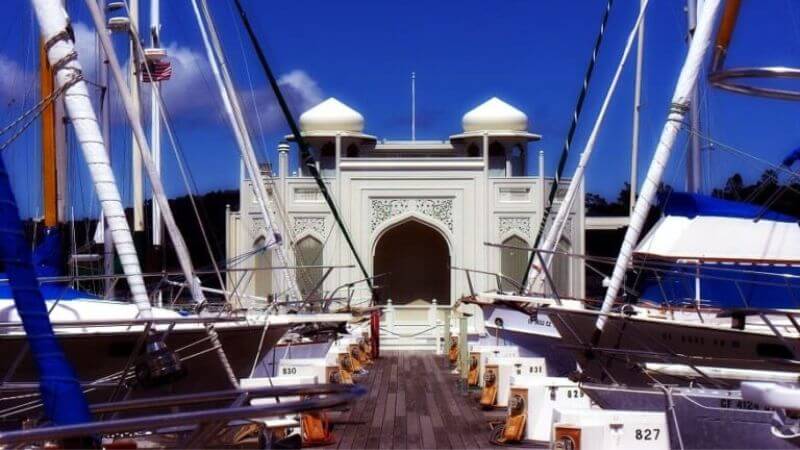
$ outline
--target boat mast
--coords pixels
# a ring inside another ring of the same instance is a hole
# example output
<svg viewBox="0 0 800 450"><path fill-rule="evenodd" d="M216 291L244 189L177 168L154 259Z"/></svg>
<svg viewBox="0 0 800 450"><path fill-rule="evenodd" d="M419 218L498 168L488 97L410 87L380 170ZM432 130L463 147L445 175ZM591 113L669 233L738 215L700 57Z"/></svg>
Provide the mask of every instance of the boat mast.
<svg viewBox="0 0 800 450"><path fill-rule="evenodd" d="M239 102L237 94L230 75L218 33L205 0L192 0L192 4L205 47L208 59L224 104L225 109L237 142L246 171L251 181L253 190L257 199L264 223L262 227L267 238L265 243L267 248L274 248L279 263L283 266L289 266L286 256L282 248L282 239L276 228L269 206L269 196L267 192L264 177L261 171ZM286 270L282 270L291 301L298 301L303 298L295 278Z"/></svg>
<svg viewBox="0 0 800 450"><path fill-rule="evenodd" d="M606 316L610 311L622 286L627 269L632 257L633 249L639 238L652 203L656 200L657 191L670 155L688 110L694 105L690 104L692 93L699 77L707 50L711 44L714 21L720 7L721 0L704 0L694 37L689 47L687 56L679 75L670 106L669 116L665 124L637 201L626 232L596 324L596 328L593 338L593 344L598 343L606 321Z"/></svg>
<svg viewBox="0 0 800 450"><path fill-rule="evenodd" d="M158 90L151 88L150 141L152 156L156 171L160 176L161 168L161 123L160 102L158 98ZM152 48L160 48L160 0L151 0L150 5L150 35ZM162 244L161 231L162 223L160 210L157 202L152 201L152 243L154 247L160 247ZM159 91L161 86L161 81L152 80L152 83L157 84Z"/></svg>
<svg viewBox="0 0 800 450"><path fill-rule="evenodd" d="M600 29L596 38L591 56L584 76L581 90L577 100L570 125L552 183L550 185L549 193L545 197L544 178L541 178L542 202L543 212L534 242L533 248L538 248L543 237L545 229L551 214L555 198L567 161L579 120L588 91L589 86L593 75L596 62L604 37L607 24L613 4L613 0L608 0L601 22ZM525 272L521 281L520 294L524 294L530 281L531 271L536 261L537 253L533 250L529 256ZM541 157L540 159L540 174L544 169Z"/></svg>
<svg viewBox="0 0 800 450"><path fill-rule="evenodd" d="M110 87L109 82L107 57L101 45L98 42L98 55L102 56L99 68L99 81L102 90L102 94L100 100L100 113L101 129L103 140L106 144L107 153L109 161L111 161L110 120ZM111 277L114 272L114 247L110 229L107 225L104 215L101 215L98 225L103 234L103 271L105 276L104 283L105 298L113 297L114 281ZM96 33L110 33L106 26L105 7L104 7L106 0L97 0L103 19L104 26L96 29Z"/></svg>
<svg viewBox="0 0 800 450"><path fill-rule="evenodd" d="M699 131L700 131L700 105L698 99L698 87L696 84L691 92L690 101L690 122L691 132L689 136L690 143L689 152L686 159L686 189L688 192L697 193L702 190L702 170L701 147ZM697 25L697 17L699 9L702 7L704 0L687 0L686 4L687 18L687 40L690 44L694 37L695 32Z"/></svg>
<svg viewBox="0 0 800 450"><path fill-rule="evenodd" d="M143 251L145 242L144 233L144 204L143 181L141 148L136 138L131 141L131 171L133 206L133 225L135 242L138 250ZM139 0L128 0L128 13L130 22L129 39L130 37L128 74L128 86L133 102L134 113L138 116L141 110L140 99L140 89L138 73L141 62L137 50L138 31L139 5Z"/></svg>
<svg viewBox="0 0 800 450"><path fill-rule="evenodd" d="M194 303L200 305L204 304L206 300L199 281L195 275L190 255L188 249L175 221L159 175L156 171L139 113L131 92L126 88L121 66L117 58L109 36L105 34L100 34L99 39L108 59L109 69L118 90L135 139L138 143L141 150L142 161L150 182L153 194L153 202L158 202L161 208L165 225ZM206 331L232 386L238 387L238 380L219 341L218 336L212 324L204 324ZM103 17L97 4L92 0L85 0L96 28L103 28ZM137 41L133 50L138 53L141 49ZM154 84L152 88L158 94L158 87ZM138 33L134 27L133 32Z"/></svg>
<svg viewBox="0 0 800 450"><path fill-rule="evenodd" d="M73 124L76 136L80 144L105 217L108 222L121 264L135 303L142 318L151 318L151 310L132 236L125 214L120 195L107 153L98 122L91 103L86 83L82 77L82 68L77 56L74 43L70 37L69 27L66 15L59 0L31 0L34 8L50 65L54 68L55 84L57 89L63 89L63 97L67 113Z"/></svg>
<svg viewBox="0 0 800 450"><path fill-rule="evenodd" d="M624 66L632 49L639 27L643 20L649 0L643 0L639 14L635 23L628 36L627 41L618 65L599 112L581 155L579 161L560 206L541 246L543 252L542 257L545 267L549 267L554 255L554 251L561 236L583 181L588 163L593 153L600 130L622 74ZM538 288L543 281L542 270L529 278L526 290L532 291Z"/></svg>
<svg viewBox="0 0 800 450"><path fill-rule="evenodd" d="M640 135L640 123L642 87L644 52L645 26L645 20L643 20L638 29L635 74L634 97L634 104L632 130L631 164L630 183L629 214L632 214L636 198L638 187L638 159ZM641 0L640 5L640 12L645 6L645 1Z"/></svg>
<svg viewBox="0 0 800 450"><path fill-rule="evenodd" d="M331 213L352 253L357 264L371 293L373 302L377 300L377 295L372 280L358 252L350 234L329 191L325 182L322 178L314 163L312 154L291 112L279 86L278 81L269 65L248 18L239 0L233 1L263 69L294 138L300 149L301 163L305 164L316 183L319 190L330 209Z"/></svg>
<svg viewBox="0 0 800 450"><path fill-rule="evenodd" d="M159 94L161 82L151 78L150 98L150 148L155 172L160 178L161 170L161 118ZM162 223L161 212L158 201L151 201L152 259L149 270L156 268L162 251ZM150 38L151 48L155 49L160 48L160 0L150 0ZM156 295L155 301L157 306L161 307L164 299L160 290Z"/></svg>
<svg viewBox="0 0 800 450"><path fill-rule="evenodd" d="M59 223L58 206L58 191L57 158L55 128L56 120L55 101L46 102L41 116L42 174L42 186L45 234L57 229ZM40 99L50 98L54 92L54 86L53 73L47 59L44 43L40 45L39 79L40 83Z"/></svg>

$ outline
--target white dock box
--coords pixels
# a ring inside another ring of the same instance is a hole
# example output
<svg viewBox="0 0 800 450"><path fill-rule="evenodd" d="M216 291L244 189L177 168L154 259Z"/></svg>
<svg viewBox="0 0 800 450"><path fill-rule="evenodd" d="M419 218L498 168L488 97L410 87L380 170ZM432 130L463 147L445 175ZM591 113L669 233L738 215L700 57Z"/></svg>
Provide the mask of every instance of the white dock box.
<svg viewBox="0 0 800 450"><path fill-rule="evenodd" d="M553 448L561 450L573 449L588 450L668 450L670 445L665 412L651 412L590 409L592 410L557 409L553 415Z"/></svg>
<svg viewBox="0 0 800 450"><path fill-rule="evenodd" d="M509 415L514 407L520 408L526 411L527 417L524 435L526 439L544 442L551 442L553 413L556 408L567 409L590 409L592 400L580 389L578 384L564 377L514 376L511 380L509 403Z"/></svg>
<svg viewBox="0 0 800 450"><path fill-rule="evenodd" d="M336 363L329 363L327 358L296 358L294 359L284 359L280 360L277 373L279 377L312 377L316 383L323 384L329 382L329 371L336 369Z"/></svg>
<svg viewBox="0 0 800 450"><path fill-rule="evenodd" d="M484 381L485 366L489 358L494 357L519 357L519 350L517 346L505 346L483 345L470 345L470 362L473 358L477 359L478 365L478 386L483 387Z"/></svg>
<svg viewBox="0 0 800 450"><path fill-rule="evenodd" d="M508 400L510 392L511 377L529 376L533 377L540 376L546 376L547 372L545 358L531 357L498 357L492 356L488 358L484 372L484 387L486 384L486 379L490 373L494 374L494 381L497 385L497 394L495 406L500 407L504 407L508 406Z"/></svg>

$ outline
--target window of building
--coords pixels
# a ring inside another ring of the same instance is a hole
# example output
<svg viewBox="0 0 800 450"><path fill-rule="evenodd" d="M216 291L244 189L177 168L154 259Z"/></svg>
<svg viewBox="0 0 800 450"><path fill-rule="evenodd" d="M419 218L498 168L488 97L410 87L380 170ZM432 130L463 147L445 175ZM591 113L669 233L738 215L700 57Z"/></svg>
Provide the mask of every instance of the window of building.
<svg viewBox="0 0 800 450"><path fill-rule="evenodd" d="M559 242L556 251L559 252L553 256L551 267L551 274L559 296L568 297L572 296L571 269L571 263L572 259L570 255L572 248L570 241L566 238L562 237Z"/></svg>
<svg viewBox="0 0 800 450"><path fill-rule="evenodd" d="M296 253L299 260L297 265L306 266L319 266L323 264L323 246L322 242L312 236L306 236L298 241L296 247ZM308 296L311 291L322 278L323 271L320 266L315 268L309 268L299 269L297 274L299 287L303 296Z"/></svg>
<svg viewBox="0 0 800 450"><path fill-rule="evenodd" d="M359 156L359 147L355 144L350 144L347 148L346 153L346 157L351 158L355 158Z"/></svg>
<svg viewBox="0 0 800 450"><path fill-rule="evenodd" d="M334 177L336 174L336 153L334 143L325 144L320 151L320 160L319 164L321 175L324 177Z"/></svg>
<svg viewBox="0 0 800 450"><path fill-rule="evenodd" d="M515 145L511 150L509 157L510 157L511 169L512 171L511 176L525 176L525 161L523 149L519 145Z"/></svg>
<svg viewBox="0 0 800 450"><path fill-rule="evenodd" d="M467 156L470 157L480 157L481 155L480 148L474 143L473 143L468 146L467 151Z"/></svg>
<svg viewBox="0 0 800 450"><path fill-rule="evenodd" d="M489 176L494 177L502 177L506 176L506 156L504 147L500 144L494 141L489 147Z"/></svg>
<svg viewBox="0 0 800 450"><path fill-rule="evenodd" d="M299 160L300 174L302 176L311 176L311 171L307 164L314 160L309 157L309 152L301 152Z"/></svg>
<svg viewBox="0 0 800 450"><path fill-rule="evenodd" d="M501 248L501 274L514 280L519 284L521 283L526 270L530 252L511 248ZM503 246L527 248L529 243L517 236L512 236L502 242ZM501 281L501 289L506 292L516 291L517 287L508 280Z"/></svg>
<svg viewBox="0 0 800 450"><path fill-rule="evenodd" d="M262 236L254 243L253 248L255 252L253 263L253 276L254 296L267 298L271 293L272 285L272 274L270 270L264 270L271 267L271 256L270 251L265 248L265 240Z"/></svg>

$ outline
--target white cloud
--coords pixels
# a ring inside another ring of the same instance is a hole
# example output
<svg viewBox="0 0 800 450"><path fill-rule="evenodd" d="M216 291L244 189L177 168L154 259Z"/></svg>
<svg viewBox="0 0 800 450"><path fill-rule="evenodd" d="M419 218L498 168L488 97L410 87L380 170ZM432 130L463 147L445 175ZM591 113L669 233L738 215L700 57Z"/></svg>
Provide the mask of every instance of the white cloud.
<svg viewBox="0 0 800 450"><path fill-rule="evenodd" d="M24 94L35 80L33 74L24 70L20 64L4 55L0 54L0 91L0 100L5 104L19 97Z"/></svg>
<svg viewBox="0 0 800 450"><path fill-rule="evenodd" d="M321 102L322 100L322 92L315 80L313 79L303 70L296 69L280 77L278 82L286 88L296 97L297 106L305 110Z"/></svg>
<svg viewBox="0 0 800 450"><path fill-rule="evenodd" d="M254 132L268 132L287 128L284 116L270 87L266 86L253 92L240 91L240 96L243 100L247 114L256 128ZM291 110L296 116L322 101L323 94L316 81L306 72L298 68L278 77L278 83Z"/></svg>
<svg viewBox="0 0 800 450"><path fill-rule="evenodd" d="M166 46L168 56L173 68L172 79L161 84L161 92L170 115L174 120L187 119L197 123L213 123L220 126L226 126L223 104L204 53L172 42ZM255 86L252 92L248 89L240 89L239 94L251 123L255 126L254 132L268 132L285 128L285 121L269 85ZM280 76L279 83L292 111L299 114L323 100L323 93L315 80L306 71L295 69ZM73 25L76 49L86 79L96 83L98 79L98 42L92 26L76 21ZM36 81L37 74L25 69L17 62L0 54L0 101L6 102L12 100L21 86L29 86ZM149 111L150 90L146 84L142 91L143 111ZM117 46L117 57L127 66L127 51L121 46Z"/></svg>

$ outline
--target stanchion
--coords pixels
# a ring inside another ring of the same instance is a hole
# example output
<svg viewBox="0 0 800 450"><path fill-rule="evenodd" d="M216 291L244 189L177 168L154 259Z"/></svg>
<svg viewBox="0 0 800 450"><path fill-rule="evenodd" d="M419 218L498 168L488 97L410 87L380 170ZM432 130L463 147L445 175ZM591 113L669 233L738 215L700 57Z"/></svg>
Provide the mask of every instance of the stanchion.
<svg viewBox="0 0 800 450"><path fill-rule="evenodd" d="M443 354L447 354L450 347L451 339L451 309L447 307L444 311L443 332L442 346L443 348Z"/></svg>
<svg viewBox="0 0 800 450"><path fill-rule="evenodd" d="M379 358L380 354L380 324L381 310L373 310L371 313L370 319L371 337L370 335L371 343L371 356L373 360Z"/></svg>

